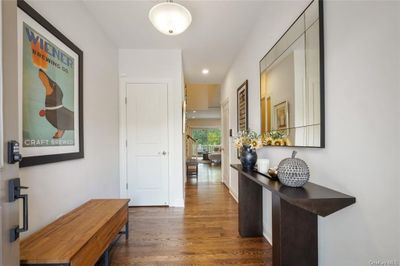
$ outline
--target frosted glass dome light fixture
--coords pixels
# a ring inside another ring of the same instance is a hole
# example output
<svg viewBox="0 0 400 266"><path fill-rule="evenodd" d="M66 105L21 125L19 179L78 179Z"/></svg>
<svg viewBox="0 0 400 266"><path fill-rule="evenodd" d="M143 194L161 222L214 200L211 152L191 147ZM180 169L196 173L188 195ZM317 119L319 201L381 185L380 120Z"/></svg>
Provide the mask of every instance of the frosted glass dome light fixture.
<svg viewBox="0 0 400 266"><path fill-rule="evenodd" d="M168 35L177 35L183 33L190 25L192 21L192 16L188 9L181 5L170 1L158 4L152 7L149 12L149 19L155 28L162 33Z"/></svg>

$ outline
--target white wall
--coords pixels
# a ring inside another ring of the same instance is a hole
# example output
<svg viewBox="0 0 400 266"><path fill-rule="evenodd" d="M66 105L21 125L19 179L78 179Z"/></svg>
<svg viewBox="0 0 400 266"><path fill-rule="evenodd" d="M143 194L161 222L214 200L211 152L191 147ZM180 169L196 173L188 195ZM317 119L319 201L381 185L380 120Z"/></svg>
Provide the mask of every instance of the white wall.
<svg viewBox="0 0 400 266"><path fill-rule="evenodd" d="M221 119L188 119L187 122L187 127L194 128L221 128Z"/></svg>
<svg viewBox="0 0 400 266"><path fill-rule="evenodd" d="M326 149L313 149L297 148L299 156L309 163L311 171L311 181L357 197L357 203L325 218L319 218L319 265L340 266L370 265L370 260L388 261L393 260L400 261L399 202L398 190L399 184L399 118L399 44L400 26L398 13L400 9L398 2L372 1L349 2L339 1L325 1L325 28L326 106ZM236 128L236 89L245 79L249 79L249 127L256 130L260 130L259 93L259 61L308 4L306 2L273 2L250 35L226 77L222 91L222 100L230 97L230 118L231 128ZM259 151L259 157L271 159L273 165L291 154L291 148L270 147ZM270 192L264 192L264 231L267 237L271 237L270 202ZM231 190L237 196L237 173L231 171ZM235 154L231 154L231 162L237 162Z"/></svg>
<svg viewBox="0 0 400 266"><path fill-rule="evenodd" d="M23 184L30 187L28 191L29 197L29 234L52 221L62 214L67 212L91 198L119 198L118 135L118 75L117 50L107 38L80 1L29 1L29 4L65 35L83 51L84 55L84 146L85 158L83 159L31 167L21 169L20 173Z"/></svg>
<svg viewBox="0 0 400 266"><path fill-rule="evenodd" d="M220 108L220 84L186 84L186 93L187 107L187 111L194 111L192 110L199 111L201 110L206 111L210 108Z"/></svg>
<svg viewBox="0 0 400 266"><path fill-rule="evenodd" d="M170 206L175 206L180 207L184 205L184 191L183 168L183 142L182 133L183 129L182 120L182 109L184 85L182 75L183 75L181 50L147 50L121 49L119 52L119 72L122 80L137 82L168 81L168 86L169 130L169 156L170 160L169 167L169 194ZM121 195L125 195L126 191L126 175L121 164ZM124 89L121 89L122 94Z"/></svg>
<svg viewBox="0 0 400 266"><path fill-rule="evenodd" d="M400 69L400 56L398 52L397 54L397 67L394 69ZM400 16L398 16L397 19L397 32L400 32ZM400 134L400 123L398 119L397 122L398 120L396 134L398 137ZM400 243L400 228L398 228L397 237L397 243ZM397 102L400 102L400 90L397 90L397 97L394 98L397 99ZM400 219L400 208L397 208L397 221L399 221ZM400 153L398 150L396 160L398 163L400 160ZM397 114L400 114L400 104L397 104ZM400 176L400 167L397 167L397 171L396 176ZM400 43L400 34L397 34L397 43ZM397 203L399 207L400 205L400 197L397 197ZM400 181L398 178L397 180L397 184L396 188L400 186ZM400 13L400 5L398 5L397 10L398 13ZM400 254L400 245L398 245L398 254ZM398 149L400 145L398 142L396 148ZM400 87L400 81L398 81L398 87Z"/></svg>
<svg viewBox="0 0 400 266"><path fill-rule="evenodd" d="M271 106L273 107L287 100L289 106L289 110L295 109L294 93L295 79L295 60L294 53L291 53L288 55L272 68L268 72L266 76L266 85L267 93L266 98L271 97ZM294 127L295 122L294 112L289 112L289 123L288 127ZM272 125L272 129L278 129L276 118L273 116L276 114L271 114Z"/></svg>
<svg viewBox="0 0 400 266"><path fill-rule="evenodd" d="M247 79L249 88L248 94L249 100L249 128L258 131L260 130L260 119L259 91L260 85L259 66L259 62L267 52L275 43L305 8L308 3L299 1L279 2L271 2L265 11L265 15L263 15L250 34L245 45L239 53L236 59L230 69L221 88L221 98L222 102L229 98L230 127L234 132L234 136L237 126L237 118L236 113L237 109L236 92L237 88ZM272 236L271 225L272 225L270 204L264 204L264 235L270 240ZM238 199L238 178L237 171L230 168L230 179L228 185L233 196ZM230 163L240 163L237 157L237 152L233 145L230 149ZM264 190L263 196L266 203L271 201L271 196L269 192Z"/></svg>

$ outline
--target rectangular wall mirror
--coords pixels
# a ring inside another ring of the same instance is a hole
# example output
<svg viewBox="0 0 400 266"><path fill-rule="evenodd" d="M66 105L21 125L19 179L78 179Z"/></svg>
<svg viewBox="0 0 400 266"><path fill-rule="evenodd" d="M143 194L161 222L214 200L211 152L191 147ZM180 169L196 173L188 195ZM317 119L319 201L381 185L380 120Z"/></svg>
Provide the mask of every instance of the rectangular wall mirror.
<svg viewBox="0 0 400 266"><path fill-rule="evenodd" d="M261 132L264 137L263 145L274 146L319 147L325 147L324 134L324 69L323 22L322 1L314 0L304 11L271 49L260 62L260 96L261 118Z"/></svg>

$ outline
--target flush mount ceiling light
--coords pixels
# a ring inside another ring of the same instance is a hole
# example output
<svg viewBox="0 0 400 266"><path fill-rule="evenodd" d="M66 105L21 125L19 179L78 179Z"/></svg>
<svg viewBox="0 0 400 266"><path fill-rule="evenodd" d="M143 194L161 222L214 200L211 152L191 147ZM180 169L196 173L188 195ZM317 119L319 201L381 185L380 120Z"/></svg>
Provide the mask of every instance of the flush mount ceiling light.
<svg viewBox="0 0 400 266"><path fill-rule="evenodd" d="M203 69L202 72L202 74L207 75L209 72L209 70L207 69Z"/></svg>
<svg viewBox="0 0 400 266"><path fill-rule="evenodd" d="M149 19L155 28L162 33L168 35L176 35L180 34L186 30L190 25L192 21L192 17L190 12L183 6L179 4L168 1L163 3L158 4L152 7L149 12Z"/></svg>

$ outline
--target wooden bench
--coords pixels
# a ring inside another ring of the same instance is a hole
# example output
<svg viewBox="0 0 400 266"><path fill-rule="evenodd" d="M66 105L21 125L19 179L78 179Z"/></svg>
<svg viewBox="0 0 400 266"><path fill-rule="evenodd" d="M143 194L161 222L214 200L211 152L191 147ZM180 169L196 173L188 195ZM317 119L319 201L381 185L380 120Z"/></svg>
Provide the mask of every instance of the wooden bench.
<svg viewBox="0 0 400 266"><path fill-rule="evenodd" d="M20 261L21 265L62 265L79 266L94 265L101 260L103 265L108 265L109 261L109 250L122 233L128 238L128 199L98 199L89 201L40 230L34 233L21 241L20 246ZM121 231L125 225L125 232Z"/></svg>

